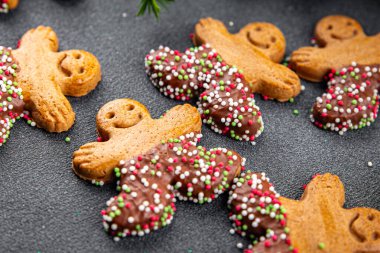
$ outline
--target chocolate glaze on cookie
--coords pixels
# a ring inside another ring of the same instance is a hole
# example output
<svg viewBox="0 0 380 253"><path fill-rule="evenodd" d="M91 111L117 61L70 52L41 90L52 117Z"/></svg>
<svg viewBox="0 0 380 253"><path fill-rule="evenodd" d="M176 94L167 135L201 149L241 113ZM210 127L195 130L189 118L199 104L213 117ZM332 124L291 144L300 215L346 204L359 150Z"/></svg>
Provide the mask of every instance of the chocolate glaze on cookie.
<svg viewBox="0 0 380 253"><path fill-rule="evenodd" d="M326 93L319 97L313 107L311 117L312 122L318 127L338 132L343 135L347 130L359 129L370 125L377 117L379 105L380 73L380 65L365 66L352 63L352 65L338 70L333 70L324 78L327 80L328 88Z"/></svg>
<svg viewBox="0 0 380 253"><path fill-rule="evenodd" d="M275 253L279 252L283 253L288 252L299 252L291 246L291 242L289 236L289 230L286 225L286 211L282 206L279 200L279 195L274 188L264 173L255 173L248 171L242 173L240 177L234 179L234 183L230 192L228 203L231 210L230 215L230 219L233 223L234 232L249 238L252 243L244 252L247 253L267 253L271 252Z"/></svg>
<svg viewBox="0 0 380 253"><path fill-rule="evenodd" d="M147 73L154 84L162 94L173 99L184 101L199 97L198 108L201 114L203 122L209 125L215 132L229 136L234 139L254 142L255 138L259 136L263 130L263 124L260 110L255 103L254 96L248 84L243 75L237 68L227 65L216 51L207 45L191 48L182 53L167 47L161 47L156 51L152 50L145 58L145 64Z"/></svg>
<svg viewBox="0 0 380 253"><path fill-rule="evenodd" d="M171 223L175 210L175 197L182 200L203 204L212 201L229 188L233 180L244 168L245 159L241 158L236 152L221 148L217 148L209 150L201 146L195 146L201 135L199 134L191 133L176 139L169 140L153 148L145 154L140 155L128 161L120 161L120 168L115 168L115 175L119 178L118 189L121 193L107 202L108 208L102 211L104 227L108 232L117 241L122 237L133 235L142 236L167 225Z"/></svg>
<svg viewBox="0 0 380 253"><path fill-rule="evenodd" d="M18 83L14 80L19 70L17 63L13 57L11 49L9 48L0 47L0 146L6 142L9 137L10 131L15 121L23 116L24 103L23 100L22 89L18 87Z"/></svg>

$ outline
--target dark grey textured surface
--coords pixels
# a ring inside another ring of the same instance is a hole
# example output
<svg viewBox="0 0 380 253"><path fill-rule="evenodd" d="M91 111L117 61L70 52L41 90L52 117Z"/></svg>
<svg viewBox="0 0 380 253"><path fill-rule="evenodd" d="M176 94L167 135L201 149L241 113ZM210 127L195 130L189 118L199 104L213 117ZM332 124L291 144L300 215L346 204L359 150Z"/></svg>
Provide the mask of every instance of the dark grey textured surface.
<svg viewBox="0 0 380 253"><path fill-rule="evenodd" d="M374 34L380 31L379 19L380 5L379 1L258 1L248 0L178 1L163 13L159 24L151 17L135 17L137 1L115 0L79 0L75 1L43 0L22 0L19 8L10 15L0 17L1 45L14 47L21 36L27 30L40 24L52 26L60 37L60 49L82 48L94 53L99 59L103 68L103 81L94 92L85 97L70 100L77 115L76 123L70 132L62 134L50 134L38 129L31 128L21 121L13 130L9 143L0 149L0 252L207 252L239 252L235 243L245 241L238 236L229 235L230 224L227 217L226 194L211 204L200 206L187 203L177 203L178 209L173 223L168 227L143 238L128 238L116 243L102 231L100 211L108 198L116 194L114 185L98 188L77 178L71 171L71 155L79 146L96 139L95 116L99 108L107 102L117 98L128 97L138 100L147 105L155 117L177 103L160 95L146 77L143 66L143 58L149 50L163 44L174 48L183 49L191 45L188 36L199 18L209 16L220 19L227 23L232 20L235 24L229 30L236 31L248 22L265 21L275 23L284 33L288 42L287 52L308 44L316 21L327 14L340 13L356 17L363 25L367 33ZM380 209L380 124L379 120L371 127L342 136L317 129L309 121L308 112L316 97L323 92L323 85L303 82L307 89L296 99L294 104L265 101L258 97L257 102L262 110L266 128L256 146L231 140L213 133L207 127L203 128L204 138L202 143L209 147L224 146L237 150L248 159L248 169L266 172L275 184L278 191L288 197L299 198L303 192L301 188L316 172L331 172L340 176L346 187L346 207L367 206ZM292 109L300 109L300 114L297 118L292 113ZM63 139L69 135L73 142L67 145ZM371 168L367 166L368 160L375 165Z"/></svg>

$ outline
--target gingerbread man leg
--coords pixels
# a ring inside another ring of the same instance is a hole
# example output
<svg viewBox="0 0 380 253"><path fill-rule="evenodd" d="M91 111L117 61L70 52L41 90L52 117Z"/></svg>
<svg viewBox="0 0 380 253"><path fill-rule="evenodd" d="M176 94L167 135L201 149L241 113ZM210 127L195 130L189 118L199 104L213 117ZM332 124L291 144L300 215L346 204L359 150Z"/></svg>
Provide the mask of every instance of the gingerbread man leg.
<svg viewBox="0 0 380 253"><path fill-rule="evenodd" d="M19 49L14 50L15 57L20 64L21 70L17 80L23 89L25 96L25 108L30 111L33 118L39 126L51 132L60 132L68 130L73 124L75 119L75 114L72 109L70 104L64 95L80 96L86 94L96 86L100 80L100 65L94 56L89 53L77 50L58 53L58 39L55 33L51 28L41 26L28 32L22 37Z"/></svg>
<svg viewBox="0 0 380 253"><path fill-rule="evenodd" d="M176 138L183 134L195 131L200 133L201 123L199 115L195 108L189 105L177 106L168 111L161 119L153 120L144 106L136 101L128 99L120 99L111 102L102 107L97 116L97 121L98 131L104 142L99 142L89 143L83 146L73 154L73 168L75 173L81 178L102 184L113 180L113 168L117 166L120 160L130 158L147 150L158 144L163 140L172 138Z"/></svg>
<svg viewBox="0 0 380 253"><path fill-rule="evenodd" d="M194 41L197 45L204 44L208 44L217 51L226 62L231 65L235 65L242 69L247 80L251 85L252 91L280 101L286 101L299 94L301 86L300 81L296 74L284 66L273 62L263 53L245 39L235 37L229 33L224 25L219 21L209 18L199 20L195 28L195 34Z"/></svg>
<svg viewBox="0 0 380 253"><path fill-rule="evenodd" d="M236 153L223 148L218 148L209 150L195 144L201 136L193 133L189 133L184 136L159 144L144 154L138 155L127 161L121 161L119 167L115 168L116 177L120 178L118 188L121 193L107 202L108 208L102 211L104 228L118 241L121 237L132 235L142 236L167 225L171 223L175 212L175 196L182 200L203 204L212 201L229 188L234 177L239 174L244 164L244 160Z"/></svg>

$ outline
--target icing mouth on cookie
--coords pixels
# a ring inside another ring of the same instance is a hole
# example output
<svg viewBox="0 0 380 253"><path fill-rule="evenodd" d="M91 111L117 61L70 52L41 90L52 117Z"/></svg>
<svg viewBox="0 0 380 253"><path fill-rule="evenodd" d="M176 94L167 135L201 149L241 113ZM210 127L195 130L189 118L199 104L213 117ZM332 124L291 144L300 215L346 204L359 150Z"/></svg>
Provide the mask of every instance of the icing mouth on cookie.
<svg viewBox="0 0 380 253"><path fill-rule="evenodd" d="M142 236L167 225L171 223L175 213L175 198L186 201L190 201L201 204L210 202L230 187L234 177L240 174L240 170L244 170L245 160L235 152L222 148L216 148L209 150L201 146L196 145L202 135L194 133L190 133L175 139L171 139L156 146L144 154L139 155L128 161L121 161L119 166L115 168L115 176L119 179L117 188L121 193L107 201L108 208L102 211L103 223L106 230L117 242L121 237L132 236Z"/></svg>

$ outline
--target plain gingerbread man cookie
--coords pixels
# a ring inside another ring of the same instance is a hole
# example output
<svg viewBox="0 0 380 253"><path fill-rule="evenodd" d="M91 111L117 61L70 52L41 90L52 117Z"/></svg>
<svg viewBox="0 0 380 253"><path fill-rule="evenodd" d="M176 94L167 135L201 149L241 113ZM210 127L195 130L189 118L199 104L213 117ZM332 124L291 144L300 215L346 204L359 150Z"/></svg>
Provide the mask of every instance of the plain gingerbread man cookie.
<svg viewBox="0 0 380 253"><path fill-rule="evenodd" d="M230 219L232 220L235 231L243 236L247 236L252 241L252 245L245 252L249 253L262 252L284 252L295 253L299 252L316 253L322 252L367 253L380 252L380 212L374 209L366 208L357 208L347 209L343 208L344 200L344 186L337 176L330 174L318 175L308 184L304 193L300 200L296 200L280 197L264 173L258 173L246 172L234 180L228 203L231 209Z"/></svg>
<svg viewBox="0 0 380 253"><path fill-rule="evenodd" d="M369 65L380 64L380 34L372 36L367 36L358 21L346 16L335 15L325 17L319 21L315 29L316 42L321 48L313 47L304 47L297 50L292 53L290 61L291 66L299 76L307 80L315 82L322 81L324 75L332 69L339 69L349 65L353 62L362 65Z"/></svg>
<svg viewBox="0 0 380 253"><path fill-rule="evenodd" d="M282 58L285 45L285 41L280 31L271 25L254 23L244 28L236 35L230 34L222 22L211 18L206 18L200 20L195 27L194 44L199 45L208 44L219 53L225 62L231 66L236 66L243 71L245 78L250 84L252 92L261 94L269 98L276 99L280 101L286 101L298 95L301 90L301 86L299 78L294 72L282 65L276 62Z"/></svg>
<svg viewBox="0 0 380 253"><path fill-rule="evenodd" d="M96 119L98 133L105 142L99 142L89 143L83 146L73 154L73 167L74 171L80 178L101 184L112 181L114 178L113 171L122 159L130 159L138 154L142 154L159 144L164 140L175 138L188 133L193 132L199 133L201 129L201 119L197 109L187 104L181 106L177 106L171 109L161 119L152 119L148 111L145 106L138 102L130 99L119 99L108 103L100 109Z"/></svg>
<svg viewBox="0 0 380 253"><path fill-rule="evenodd" d="M16 79L23 91L25 104L25 109L31 112L31 116L38 126L50 132L60 132L69 130L75 121L75 114L70 104L64 95L77 97L85 95L95 88L101 79L101 68L99 63L95 56L85 51L79 50L70 50L58 52L58 39L56 33L49 27L40 26L35 29L31 29L22 37L18 49L12 51L13 55L20 65L20 70Z"/></svg>

